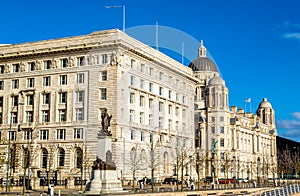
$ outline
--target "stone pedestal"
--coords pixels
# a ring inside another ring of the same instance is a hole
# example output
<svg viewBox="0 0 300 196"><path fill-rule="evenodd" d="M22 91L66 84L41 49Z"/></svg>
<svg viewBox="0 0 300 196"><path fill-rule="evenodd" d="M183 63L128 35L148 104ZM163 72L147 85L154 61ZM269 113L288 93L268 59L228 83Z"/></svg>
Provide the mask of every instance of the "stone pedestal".
<svg viewBox="0 0 300 196"><path fill-rule="evenodd" d="M111 146L112 141L111 143L111 138L106 136L99 136L98 145L98 155L97 155L101 160L106 161L107 161L107 158L110 158L106 156L108 155L106 154L111 153L112 144Z"/></svg>

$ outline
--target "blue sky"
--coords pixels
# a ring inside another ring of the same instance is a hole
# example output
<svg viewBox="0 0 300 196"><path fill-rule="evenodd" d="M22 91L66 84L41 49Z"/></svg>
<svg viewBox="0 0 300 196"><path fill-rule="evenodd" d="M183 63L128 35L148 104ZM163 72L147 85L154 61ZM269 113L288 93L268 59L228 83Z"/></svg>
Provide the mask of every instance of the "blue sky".
<svg viewBox="0 0 300 196"><path fill-rule="evenodd" d="M269 1L255 0L192 0L178 1L154 0L148 1L138 0L87 0L83 1L75 0L53 0L49 1L27 0L1 1L0 8L0 43L18 43L88 34L94 31L115 28L122 29L122 8L105 9L105 5L126 5L126 28L147 25L155 25L156 21L162 26L166 26L184 32L199 41L203 39L205 45L217 64L230 91L229 95L230 105L236 105L240 108L245 108L245 99L251 97L252 112L255 112L261 100L265 97L270 101L276 113L277 128L281 136L300 141L300 132L299 75L300 57L299 53L300 47L300 0L290 0L282 1L276 0ZM185 55L189 54L188 44L185 44ZM163 41L159 35L159 42ZM247 105L248 112L251 106ZM180 39L175 37L174 41ZM180 60L180 55L176 56Z"/></svg>

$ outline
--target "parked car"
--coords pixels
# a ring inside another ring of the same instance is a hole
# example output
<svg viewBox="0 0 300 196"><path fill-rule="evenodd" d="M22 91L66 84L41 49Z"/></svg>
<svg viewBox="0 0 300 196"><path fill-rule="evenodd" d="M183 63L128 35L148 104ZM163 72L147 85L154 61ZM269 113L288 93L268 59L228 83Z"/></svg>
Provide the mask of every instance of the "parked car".
<svg viewBox="0 0 300 196"><path fill-rule="evenodd" d="M177 179L172 177L168 178L165 178L163 182L163 184L172 184L170 183L174 184L178 182L178 184L181 184L181 182L179 179L177 182Z"/></svg>
<svg viewBox="0 0 300 196"><path fill-rule="evenodd" d="M239 183L247 183L248 181L248 179L244 178L238 178L237 181Z"/></svg>
<svg viewBox="0 0 300 196"><path fill-rule="evenodd" d="M204 179L204 183L212 183L213 181L213 177L209 176L208 176Z"/></svg>
<svg viewBox="0 0 300 196"><path fill-rule="evenodd" d="M140 182L146 183L146 185L151 185L152 183L152 182L150 178L144 178L137 181L140 183L142 183Z"/></svg>
<svg viewBox="0 0 300 196"><path fill-rule="evenodd" d="M234 183L234 179L232 178L224 179L226 178L220 178L219 180L219 184L227 184L232 183L233 184Z"/></svg>

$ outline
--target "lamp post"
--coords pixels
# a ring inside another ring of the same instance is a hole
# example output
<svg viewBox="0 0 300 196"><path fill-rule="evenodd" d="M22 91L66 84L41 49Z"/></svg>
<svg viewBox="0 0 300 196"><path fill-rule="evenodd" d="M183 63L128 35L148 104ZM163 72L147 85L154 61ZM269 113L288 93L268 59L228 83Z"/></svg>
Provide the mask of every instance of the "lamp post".
<svg viewBox="0 0 300 196"><path fill-rule="evenodd" d="M257 163L257 177L258 183L258 187L260 187L260 159L258 156Z"/></svg>
<svg viewBox="0 0 300 196"><path fill-rule="evenodd" d="M234 177L233 175L234 183L234 189L236 189L236 172L237 174L236 169L236 158L234 155L233 157L234 161L233 159L234 163Z"/></svg>

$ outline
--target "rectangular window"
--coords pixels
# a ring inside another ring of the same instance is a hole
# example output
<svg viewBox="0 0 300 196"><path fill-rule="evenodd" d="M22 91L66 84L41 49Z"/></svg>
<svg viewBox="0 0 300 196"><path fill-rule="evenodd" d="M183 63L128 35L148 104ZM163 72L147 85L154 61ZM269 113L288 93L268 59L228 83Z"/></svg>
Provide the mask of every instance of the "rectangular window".
<svg viewBox="0 0 300 196"><path fill-rule="evenodd" d="M44 93L46 94L42 94L42 104L50 104L50 93Z"/></svg>
<svg viewBox="0 0 300 196"><path fill-rule="evenodd" d="M182 117L183 119L186 118L186 109L182 109Z"/></svg>
<svg viewBox="0 0 300 196"><path fill-rule="evenodd" d="M66 130L64 129L57 129L57 135L56 139L63 140L65 140Z"/></svg>
<svg viewBox="0 0 300 196"><path fill-rule="evenodd" d="M149 100L149 109L153 109L154 100L151 98Z"/></svg>
<svg viewBox="0 0 300 196"><path fill-rule="evenodd" d="M172 115L172 105L169 105L168 110L168 114L171 115Z"/></svg>
<svg viewBox="0 0 300 196"><path fill-rule="evenodd" d="M59 117L58 121L61 122L65 122L66 120L66 110L64 109L59 109L58 112L58 117Z"/></svg>
<svg viewBox="0 0 300 196"><path fill-rule="evenodd" d="M159 117L159 127L163 127L164 123L164 118L163 117Z"/></svg>
<svg viewBox="0 0 300 196"><path fill-rule="evenodd" d="M26 98L26 105L33 105L34 103L34 95L27 95Z"/></svg>
<svg viewBox="0 0 300 196"><path fill-rule="evenodd" d="M19 81L17 78L16 80L12 80L12 89L18 89L19 87Z"/></svg>
<svg viewBox="0 0 300 196"><path fill-rule="evenodd" d="M131 68L134 68L135 64L135 60L133 59L131 59Z"/></svg>
<svg viewBox="0 0 300 196"><path fill-rule="evenodd" d="M144 80L142 79L140 79L140 88L143 89L144 89Z"/></svg>
<svg viewBox="0 0 300 196"><path fill-rule="evenodd" d="M177 120L175 123L175 130L178 131L179 131L179 122Z"/></svg>
<svg viewBox="0 0 300 196"><path fill-rule="evenodd" d="M142 108L144 105L144 96L140 96L140 102L139 104Z"/></svg>
<svg viewBox="0 0 300 196"><path fill-rule="evenodd" d="M27 65L27 71L34 71L35 69L35 62L29 62Z"/></svg>
<svg viewBox="0 0 300 196"><path fill-rule="evenodd" d="M43 77L43 86L50 86L51 84L51 80L50 76L46 76L48 77Z"/></svg>
<svg viewBox="0 0 300 196"><path fill-rule="evenodd" d="M175 115L178 116L179 116L179 107L176 107L175 110Z"/></svg>
<svg viewBox="0 0 300 196"><path fill-rule="evenodd" d="M18 104L18 95L14 95L12 98L12 106L17 106Z"/></svg>
<svg viewBox="0 0 300 196"><path fill-rule="evenodd" d="M30 123L33 122L33 111L26 111L26 123Z"/></svg>
<svg viewBox="0 0 300 196"><path fill-rule="evenodd" d="M76 80L77 84L81 84L84 83L84 73L80 73L76 75Z"/></svg>
<svg viewBox="0 0 300 196"><path fill-rule="evenodd" d="M170 89L168 92L168 98L171 99L172 97L172 91Z"/></svg>
<svg viewBox="0 0 300 196"><path fill-rule="evenodd" d="M3 107L3 97L1 95L0 100L0 108Z"/></svg>
<svg viewBox="0 0 300 196"><path fill-rule="evenodd" d="M107 71L103 71L101 72L100 73L101 81L107 81Z"/></svg>
<svg viewBox="0 0 300 196"><path fill-rule="evenodd" d="M130 110L129 113L129 120L130 122L134 122L135 117L134 119L135 114L135 111L134 110Z"/></svg>
<svg viewBox="0 0 300 196"><path fill-rule="evenodd" d="M42 110L42 122L50 122L50 114L49 110Z"/></svg>
<svg viewBox="0 0 300 196"><path fill-rule="evenodd" d="M4 74L5 68L5 66L4 65L0 65L0 74Z"/></svg>
<svg viewBox="0 0 300 196"><path fill-rule="evenodd" d="M129 102L130 104L134 104L135 93L134 95L134 93L130 93L130 97Z"/></svg>
<svg viewBox="0 0 300 196"><path fill-rule="evenodd" d="M83 137L83 128L75 128L74 130L73 137L74 135L73 139L82 139Z"/></svg>
<svg viewBox="0 0 300 196"><path fill-rule="evenodd" d="M76 108L76 121L80 121L84 120L84 109L82 108Z"/></svg>
<svg viewBox="0 0 300 196"><path fill-rule="evenodd" d="M223 147L224 147L224 138L221 138L220 141L220 146Z"/></svg>
<svg viewBox="0 0 300 196"><path fill-rule="evenodd" d="M221 159L224 160L225 156L225 154L226 153L222 152L220 154Z"/></svg>
<svg viewBox="0 0 300 196"><path fill-rule="evenodd" d="M134 84L134 76L130 76L130 85L133 86Z"/></svg>
<svg viewBox="0 0 300 196"><path fill-rule="evenodd" d="M211 118L211 122L215 122L215 117L212 116Z"/></svg>
<svg viewBox="0 0 300 196"><path fill-rule="evenodd" d="M213 125L211 128L211 131L214 135L215 133L215 127Z"/></svg>
<svg viewBox="0 0 300 196"><path fill-rule="evenodd" d="M62 58L64 59L60 59L60 68L64 68L67 67L68 63L68 59L66 58Z"/></svg>
<svg viewBox="0 0 300 196"><path fill-rule="evenodd" d="M101 55L102 59L102 64L107 64L108 62L108 58L107 54L103 54Z"/></svg>
<svg viewBox="0 0 300 196"><path fill-rule="evenodd" d="M223 135L224 131L224 126L221 126L220 129L220 133L222 133Z"/></svg>
<svg viewBox="0 0 300 196"><path fill-rule="evenodd" d="M10 131L9 133L9 137L11 141L15 141L17 136L17 132L15 131Z"/></svg>
<svg viewBox="0 0 300 196"><path fill-rule="evenodd" d="M61 92L57 95L59 96L58 99L59 97L59 102L60 104L65 103L67 103L67 92Z"/></svg>
<svg viewBox="0 0 300 196"><path fill-rule="evenodd" d="M151 114L149 114L149 125L153 125L153 115Z"/></svg>
<svg viewBox="0 0 300 196"><path fill-rule="evenodd" d="M153 68L151 66L149 70L149 75L152 76L153 74Z"/></svg>
<svg viewBox="0 0 300 196"><path fill-rule="evenodd" d="M19 114L17 112L13 112L12 111L11 116L12 120L11 118L12 124L17 124L18 122L17 115Z"/></svg>
<svg viewBox="0 0 300 196"><path fill-rule="evenodd" d="M176 93L176 101L179 102L179 95L180 94Z"/></svg>
<svg viewBox="0 0 300 196"><path fill-rule="evenodd" d="M0 90L4 90L4 81L0 81Z"/></svg>
<svg viewBox="0 0 300 196"><path fill-rule="evenodd" d="M26 82L27 89L28 88L33 88L34 86L34 78L28 78Z"/></svg>
<svg viewBox="0 0 300 196"><path fill-rule="evenodd" d="M144 124L144 112L140 112L140 124Z"/></svg>
<svg viewBox="0 0 300 196"><path fill-rule="evenodd" d="M159 112L163 112L164 103L163 102L159 102Z"/></svg>
<svg viewBox="0 0 300 196"><path fill-rule="evenodd" d="M77 91L75 92L76 98L76 102L79 103L80 101L80 103L84 101L84 91Z"/></svg>
<svg viewBox="0 0 300 196"><path fill-rule="evenodd" d="M131 130L131 132L130 136L131 140L134 140L134 130Z"/></svg>
<svg viewBox="0 0 300 196"><path fill-rule="evenodd" d="M23 133L23 140L31 140L32 138L32 130L31 129L29 130L24 130Z"/></svg>
<svg viewBox="0 0 300 196"><path fill-rule="evenodd" d="M171 130L172 130L172 120L169 119L168 124L168 129Z"/></svg>
<svg viewBox="0 0 300 196"><path fill-rule="evenodd" d="M159 80L163 80L163 73L161 71L159 74Z"/></svg>
<svg viewBox="0 0 300 196"><path fill-rule="evenodd" d="M144 141L144 132L142 130L140 133L140 140L143 141Z"/></svg>
<svg viewBox="0 0 300 196"><path fill-rule="evenodd" d="M153 92L153 83L149 83L149 92Z"/></svg>
<svg viewBox="0 0 300 196"><path fill-rule="evenodd" d="M224 117L220 117L220 122L224 122Z"/></svg>
<svg viewBox="0 0 300 196"><path fill-rule="evenodd" d="M79 57L77 57L77 66L79 67L80 66L84 66L85 64L85 57L83 56Z"/></svg>
<svg viewBox="0 0 300 196"><path fill-rule="evenodd" d="M100 99L102 100L106 100L107 98L107 89L105 88L100 88Z"/></svg>
<svg viewBox="0 0 300 196"><path fill-rule="evenodd" d="M45 129L47 130L40 130L39 134L40 132L40 140L48 140L49 138L49 130Z"/></svg>
<svg viewBox="0 0 300 196"><path fill-rule="evenodd" d="M51 64L52 66L51 60L46 60L45 62L44 60L43 68L44 70L49 69L51 68Z"/></svg>
<svg viewBox="0 0 300 196"><path fill-rule="evenodd" d="M159 95L162 96L163 94L163 87L159 87Z"/></svg>
<svg viewBox="0 0 300 196"><path fill-rule="evenodd" d="M60 75L59 78L59 84L62 85L67 85L67 75Z"/></svg>
<svg viewBox="0 0 300 196"><path fill-rule="evenodd" d="M140 66L141 70L139 70L143 73L145 70L145 64L141 64L141 68Z"/></svg>
<svg viewBox="0 0 300 196"><path fill-rule="evenodd" d="M19 64L13 64L13 66L12 64L13 68L12 72L15 73L19 72L20 66Z"/></svg>

